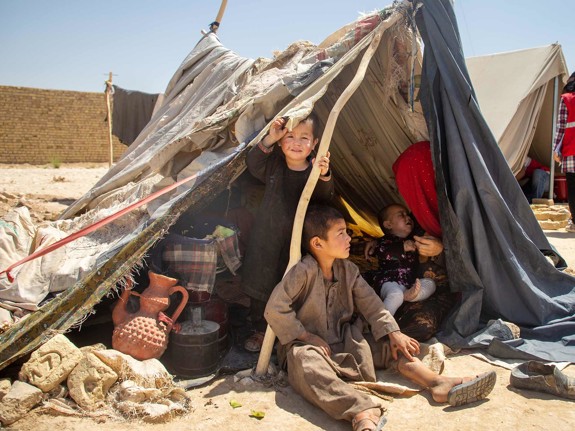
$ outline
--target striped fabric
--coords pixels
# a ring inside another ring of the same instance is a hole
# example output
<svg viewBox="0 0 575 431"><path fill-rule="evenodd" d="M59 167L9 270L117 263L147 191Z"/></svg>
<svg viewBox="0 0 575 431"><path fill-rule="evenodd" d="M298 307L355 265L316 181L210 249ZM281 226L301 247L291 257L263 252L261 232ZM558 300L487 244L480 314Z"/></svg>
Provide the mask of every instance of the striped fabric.
<svg viewBox="0 0 575 431"><path fill-rule="evenodd" d="M561 165L561 172L566 173L575 173L575 156L566 156L568 157L563 157Z"/></svg>
<svg viewBox="0 0 575 431"><path fill-rule="evenodd" d="M172 241L166 244L162 254L163 265L166 272L171 276L175 276L187 284L184 286L189 290L212 292L215 282L217 262L217 246L215 241L211 240L196 239L172 234Z"/></svg>
<svg viewBox="0 0 575 431"><path fill-rule="evenodd" d="M567 119L568 113L567 108L563 100L561 100L560 105L557 123L557 128L555 137L554 142L554 147L553 151L557 153L561 154L562 140L564 136L566 127L567 128L575 127L575 123L571 122L567 124ZM575 173L575 156L568 156L562 158L561 167L561 173Z"/></svg>
<svg viewBox="0 0 575 431"><path fill-rule="evenodd" d="M192 238L172 233L165 238L161 250L161 266L163 272L172 277L178 278L188 290L201 291L212 293L215 282L216 274L228 269L234 276L241 265L241 257L239 249L237 232L233 229L217 225L213 234L203 239Z"/></svg>

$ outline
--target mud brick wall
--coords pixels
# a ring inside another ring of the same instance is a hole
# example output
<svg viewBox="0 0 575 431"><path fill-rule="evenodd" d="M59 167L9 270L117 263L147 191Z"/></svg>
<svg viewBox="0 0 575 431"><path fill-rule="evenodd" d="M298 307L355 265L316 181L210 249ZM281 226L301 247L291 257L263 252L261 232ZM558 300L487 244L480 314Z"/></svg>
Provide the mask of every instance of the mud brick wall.
<svg viewBox="0 0 575 431"><path fill-rule="evenodd" d="M0 86L0 163L24 164L38 164L84 162L108 162L110 157L108 127L106 120L106 105L104 93L93 93L4 86ZM113 149L114 161L118 160L127 147L122 144L113 136Z"/></svg>

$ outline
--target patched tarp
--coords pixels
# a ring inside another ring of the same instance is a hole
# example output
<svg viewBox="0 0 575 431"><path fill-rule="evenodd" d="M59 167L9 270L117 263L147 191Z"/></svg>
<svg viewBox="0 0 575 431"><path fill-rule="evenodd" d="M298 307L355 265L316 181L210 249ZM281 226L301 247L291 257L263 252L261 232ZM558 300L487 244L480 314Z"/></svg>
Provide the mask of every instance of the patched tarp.
<svg viewBox="0 0 575 431"><path fill-rule="evenodd" d="M202 38L181 65L168 85L163 104L122 158L93 188L64 212L58 221L43 227L56 230L46 241L34 242L40 228L29 230L29 243L39 245L29 249L31 253L49 245L58 239L112 216L132 204L182 180L187 180L176 188L131 212L129 217L124 216L84 237L12 270L13 282L4 272L0 277L0 297L5 294L5 300L27 299L19 305L27 310L39 309L20 320L0 336L0 363L2 367L32 350L53 334L67 329L81 321L96 303L141 264L148 249L166 234L170 226L187 210L198 211L229 186L245 168L245 152L260 140L275 117L289 115L292 126L309 113L318 100L325 98L324 109L330 110L333 100L346 85L364 50L378 33L389 44L395 41L404 41L403 45L379 46L379 62L374 64L372 73L376 84L385 76L385 94L392 99L397 97L397 82L406 86L407 60L421 58L412 42L413 34L405 22L406 3L366 15L337 31L318 46L305 42L294 43L273 59L246 59L225 48L212 32ZM376 150L391 161L415 139L426 135L426 130L419 131L408 117L416 116L425 129L420 107L402 113L402 106L388 106L397 136L392 136L380 126L378 132L385 135L388 142L398 142L391 153L384 148ZM0 265L3 271L22 256L7 256ZM356 135L367 137L371 147L378 148L377 139L359 130ZM376 184L389 183L389 175L372 178ZM382 101L374 97L369 109L382 105ZM381 68L391 65L388 73L381 73ZM382 202L390 198L388 194L377 198ZM378 208L375 203L365 211Z"/></svg>

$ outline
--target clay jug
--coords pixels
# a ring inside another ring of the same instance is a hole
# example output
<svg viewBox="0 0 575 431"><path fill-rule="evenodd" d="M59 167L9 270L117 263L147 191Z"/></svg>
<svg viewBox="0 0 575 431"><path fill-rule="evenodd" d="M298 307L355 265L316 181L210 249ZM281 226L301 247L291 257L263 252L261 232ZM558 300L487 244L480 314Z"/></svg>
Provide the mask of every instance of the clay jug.
<svg viewBox="0 0 575 431"><path fill-rule="evenodd" d="M112 319L115 326L112 338L112 344L113 348L123 353L128 354L139 360L143 360L161 357L167 347L170 333L175 322L187 303L188 299L188 292L181 286L176 286L178 280L149 271L150 286L139 294L128 289L124 290L112 313ZM163 311L169 307L169 296L175 292L181 292L183 297L181 302L171 317L166 316ZM134 313L127 312L126 306L130 295L139 296L140 300L140 309Z"/></svg>

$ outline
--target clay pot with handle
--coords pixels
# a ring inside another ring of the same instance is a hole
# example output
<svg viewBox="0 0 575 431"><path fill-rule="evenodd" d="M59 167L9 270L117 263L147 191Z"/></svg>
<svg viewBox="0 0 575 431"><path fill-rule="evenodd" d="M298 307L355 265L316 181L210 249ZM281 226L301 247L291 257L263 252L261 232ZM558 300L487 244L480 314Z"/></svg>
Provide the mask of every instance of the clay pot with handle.
<svg viewBox="0 0 575 431"><path fill-rule="evenodd" d="M139 294L128 289L124 290L112 313L112 319L115 327L112 338L112 345L114 349L131 356L139 360L143 360L161 357L168 345L169 335L174 323L182 312L188 300L188 293L186 289L177 285L177 279L172 278L149 271L150 286ZM183 299L170 318L163 313L169 306L169 296L176 292L181 292ZM140 300L140 309L134 313L127 312L126 306L130 295L139 296Z"/></svg>

